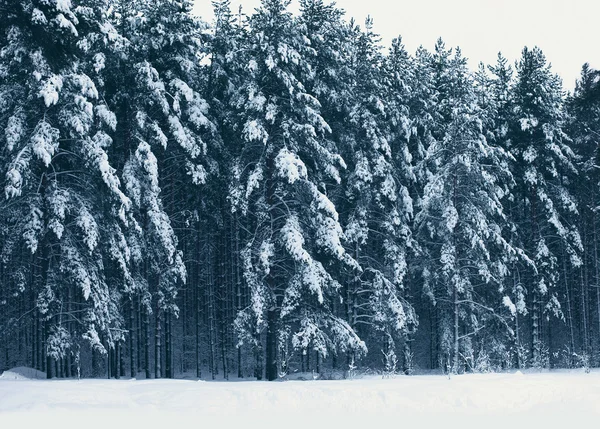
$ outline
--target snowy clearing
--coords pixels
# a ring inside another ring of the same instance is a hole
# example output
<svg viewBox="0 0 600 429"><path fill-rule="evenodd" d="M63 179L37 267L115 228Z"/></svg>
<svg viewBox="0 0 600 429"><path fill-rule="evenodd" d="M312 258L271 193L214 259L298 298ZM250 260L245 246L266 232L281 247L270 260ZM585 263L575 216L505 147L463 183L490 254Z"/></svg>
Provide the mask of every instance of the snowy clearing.
<svg viewBox="0 0 600 429"><path fill-rule="evenodd" d="M372 378L341 381L235 382L209 382L182 380L51 380L12 381L0 378L0 427L76 427L111 428L112 423L120 427L130 423L143 428L154 427L173 428L180 424L196 424L202 427L230 427L241 424L257 427L301 427L306 429L333 424L337 427L363 427L374 424L401 427L411 424L419 428L438 427L529 427L571 427L600 421L600 372L551 372L553 373L467 375L451 377L424 375L390 379Z"/></svg>

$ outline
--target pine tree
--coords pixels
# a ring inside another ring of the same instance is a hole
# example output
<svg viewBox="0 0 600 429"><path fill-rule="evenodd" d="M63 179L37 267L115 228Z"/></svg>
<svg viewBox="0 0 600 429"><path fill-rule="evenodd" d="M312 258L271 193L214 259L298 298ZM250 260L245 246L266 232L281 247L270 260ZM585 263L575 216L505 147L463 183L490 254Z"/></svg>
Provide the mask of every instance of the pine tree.
<svg viewBox="0 0 600 429"><path fill-rule="evenodd" d="M331 352L363 349L364 345L347 323L331 312L331 305L339 296L340 285L334 275L342 266L358 268L355 261L346 254L342 244L343 236L337 211L327 196L324 180L335 180L344 164L341 158L323 143L330 129L320 114L320 105L313 95L306 92L303 80L310 72L311 51L286 9L288 1L265 0L256 14L251 17L251 58L247 65L251 73L250 79L240 90L240 114L243 119L242 135L245 143L238 163L245 168L240 171L238 193L240 204L254 229L242 252L245 279L250 289L251 305L237 316L236 326L241 335L256 342L262 331L266 333L266 379L275 380L288 358L287 345L290 341L294 348L306 352L310 349L316 350L318 358L324 358Z"/></svg>
<svg viewBox="0 0 600 429"><path fill-rule="evenodd" d="M37 309L35 316L43 326L40 341L45 362L37 362L49 375L70 375L73 355L79 353L82 337L103 354L121 338L121 318L116 310L124 284L110 282L105 269L116 261L121 279L130 276L126 263L128 248L123 244L131 203L120 189L120 182L108 160L107 151L112 141L108 134L115 127L115 117L99 95L103 83L102 70L107 46L118 37L114 29L106 20L107 4L102 1L83 1L76 7L69 1L33 1L24 3L4 2L1 8L7 12L3 35L5 41L0 56L3 71L12 78L1 85L3 104L1 117L6 119L2 145L7 148L4 191L11 209L3 212L3 225L10 225L11 232L3 246L3 263L9 265L21 294L34 295ZM111 240L100 241L101 236Z"/></svg>
<svg viewBox="0 0 600 429"><path fill-rule="evenodd" d="M384 366L389 370L395 370L396 354L395 344L399 339L405 342L405 336L415 328L417 323L413 308L405 298L404 282L407 270L407 253L414 244L408 224L412 216L412 203L406 185L410 177L410 155L406 144L410 133L407 129L408 115L407 109L399 99L389 100L388 93L394 90L386 86L386 78L394 79L397 75L388 76L383 69L383 58L379 52L378 37L372 31L372 22L367 20L364 32L355 27L352 60L355 80L350 95L349 121L344 141L344 154L349 163L345 197L349 208L346 230L351 251L363 269L362 273L348 281L347 305L352 308L350 321L364 338L373 337L378 345L376 354L384 356Z"/></svg>
<svg viewBox="0 0 600 429"><path fill-rule="evenodd" d="M572 138L579 174L573 182L572 189L578 202L581 222L579 230L584 246L583 270L581 284L579 313L581 314L579 328L581 339L580 356L587 360L590 356L592 347L598 347L592 340L594 330L597 335L600 331L600 315L596 324L591 321L594 310L599 316L600 302L600 295L597 288L600 277L598 254L597 222L598 190L599 177L597 169L598 161L598 143L600 136L600 96L599 73L587 64L583 65L580 78L577 82L574 93L567 100L568 122L568 133ZM573 320L569 319L572 353L575 353ZM595 288L595 304L592 303L593 296L585 286Z"/></svg>
<svg viewBox="0 0 600 429"><path fill-rule="evenodd" d="M115 140L120 152L125 155L121 161L123 178L127 195L132 199L136 224L127 237L135 251L132 262L135 273L135 283L130 291L130 300L140 300L145 314L144 330L149 338L149 314L155 314L155 377L163 376L163 354L171 377L170 350L163 350L163 324L178 316L179 308L176 302L178 290L187 280L186 269L172 219L187 208L170 204L183 186L203 186L214 169L210 164L208 154L208 142L212 142L215 132L214 126L208 117L208 105L200 93L201 69L198 60L203 48L201 32L204 25L190 15L191 2L166 0L157 3L141 1L119 2L112 20L125 37L124 43L114 49L106 67L115 72L107 84L106 97L120 119L117 125ZM146 376L150 374L149 352L146 352L145 366ZM165 337L165 347L172 343L171 338ZM147 350L150 346L147 338L144 345ZM165 194L170 195L170 199L165 200Z"/></svg>
<svg viewBox="0 0 600 429"><path fill-rule="evenodd" d="M573 161L573 151L568 145L569 139L565 132L565 121L562 105L562 91L560 79L552 73L541 50L524 48L517 66L517 76L513 91L516 115L510 125L510 145L508 149L516 160L512 171L517 182L516 195L517 211L521 217L518 223L526 245L529 256L534 262L536 269L529 272L527 290L531 300L530 306L532 329L532 366L547 366L547 360L541 326L543 313L564 318L558 294L561 271L568 295L569 281L562 263L567 263L576 268L580 266L581 240L574 221L578 215L577 205L569 190L569 184L576 171Z"/></svg>
<svg viewBox="0 0 600 429"><path fill-rule="evenodd" d="M490 145L483 134L484 116L476 101L472 80L466 66L466 61L458 49L454 55L439 41L433 58L436 75L436 88L439 94L439 117L444 119L443 128L438 129L437 138L427 149L425 160L429 174L422 198L419 202L415 223L417 232L426 253L422 267L425 291L438 308L440 320L441 351L447 366L457 373L473 360L473 340L490 321L505 324L503 316L496 311L502 301L502 284L507 272L507 256L515 253L515 249L505 240L502 233L505 217L500 200L506 192L506 185L511 179L506 153L500 148Z"/></svg>

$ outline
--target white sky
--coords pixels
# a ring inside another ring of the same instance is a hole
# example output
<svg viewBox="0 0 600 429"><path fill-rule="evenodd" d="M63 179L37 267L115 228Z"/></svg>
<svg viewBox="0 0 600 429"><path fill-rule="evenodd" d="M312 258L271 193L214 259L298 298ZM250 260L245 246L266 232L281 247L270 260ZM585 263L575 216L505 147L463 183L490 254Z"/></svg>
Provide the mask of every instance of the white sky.
<svg viewBox="0 0 600 429"><path fill-rule="evenodd" d="M448 47L459 46L474 68L478 62L495 63L498 50L513 63L519 56L523 46L540 46L556 72L562 77L566 89L572 89L584 62L589 62L593 68L600 68L600 0L412 0L408 1L370 0L337 0L337 6L347 11L347 18L354 17L361 25L369 13L374 20L374 28L382 37L382 42L387 46L394 36L401 35L408 50L413 53L420 44L431 50L440 35ZM195 0L195 11L208 22L213 18L211 0ZM232 0L232 8L235 12L241 3L246 14L250 14L260 4L260 0ZM298 10L297 2L293 1L291 10Z"/></svg>

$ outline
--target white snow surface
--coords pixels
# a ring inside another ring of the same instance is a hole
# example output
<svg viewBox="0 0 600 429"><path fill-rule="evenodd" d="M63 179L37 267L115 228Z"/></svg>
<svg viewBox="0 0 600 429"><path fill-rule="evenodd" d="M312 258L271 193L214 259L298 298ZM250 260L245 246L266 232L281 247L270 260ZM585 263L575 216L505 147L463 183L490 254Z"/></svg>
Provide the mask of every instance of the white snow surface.
<svg viewBox="0 0 600 429"><path fill-rule="evenodd" d="M33 368L25 367L17 367L3 372L0 376L0 380L4 381L7 380L25 380L46 379L46 373L37 370ZM0 402L0 410L2 406Z"/></svg>
<svg viewBox="0 0 600 429"><path fill-rule="evenodd" d="M600 418L600 372L585 373L579 372L519 373L508 374L476 374L448 377L436 375L400 376L389 380L373 377L352 380L332 381L240 382L201 382L186 380L35 380L15 381L11 377L0 376L0 427L101 428L133 427L150 428L202 427L287 428L358 428L369 429L383 425L400 428L537 428L596 427Z"/></svg>

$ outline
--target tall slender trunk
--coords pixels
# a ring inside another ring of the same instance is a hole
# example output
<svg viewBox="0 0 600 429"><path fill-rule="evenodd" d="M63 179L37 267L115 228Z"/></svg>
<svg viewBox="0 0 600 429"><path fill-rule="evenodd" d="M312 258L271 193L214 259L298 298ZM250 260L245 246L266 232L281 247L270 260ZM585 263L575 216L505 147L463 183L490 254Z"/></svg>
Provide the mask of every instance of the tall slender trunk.
<svg viewBox="0 0 600 429"><path fill-rule="evenodd" d="M583 354L587 355L589 351L588 344L588 327L586 289L587 282L584 278L585 265L581 268L580 275L581 297L581 309L582 343L582 350Z"/></svg>
<svg viewBox="0 0 600 429"><path fill-rule="evenodd" d="M180 368L182 374L187 374L187 337L188 333L187 329L188 311L188 304L189 288L190 286L186 286L183 291L182 313L181 320L182 333ZM189 263L187 267L186 266L187 273L191 273L192 271ZM188 285L192 282L190 280L193 276L188 274ZM187 244L184 251L184 254L187 254ZM173 367L175 364L173 361ZM173 347L174 349L177 347Z"/></svg>
<svg viewBox="0 0 600 429"><path fill-rule="evenodd" d="M196 321L195 326L195 330L196 346L195 350L196 362L196 377L201 379L201 347L200 334L201 330L200 328L201 322L201 318L200 314L201 310L199 285L196 288L196 298L195 303L196 307L195 316Z"/></svg>
<svg viewBox="0 0 600 429"><path fill-rule="evenodd" d="M108 345L108 341L105 342L105 347L107 351L106 362L106 378L111 379L113 375L112 373L113 369L113 353L114 349Z"/></svg>
<svg viewBox="0 0 600 429"><path fill-rule="evenodd" d="M598 326L597 337L600 342L600 263L598 255L598 242L597 225L596 214L594 213L593 227L594 247L594 259L595 279L594 284L596 292L596 303L598 319ZM594 207L595 205L595 198L594 200ZM598 348L600 349L600 345Z"/></svg>
<svg viewBox="0 0 600 429"><path fill-rule="evenodd" d="M63 359L64 360L63 364L64 370L62 371L62 375L67 378L71 378L71 357L72 353L69 349ZM73 295L72 288L69 286L67 286L66 307L66 313L69 315L72 309L71 303ZM69 321L65 322L66 328L68 332L72 332L72 323Z"/></svg>
<svg viewBox="0 0 600 429"><path fill-rule="evenodd" d="M522 369L521 342L520 337L519 314L518 309L515 313L515 344L517 365L517 369ZM517 269L517 264L513 261L513 274L512 272L513 292L515 295L515 298L518 291L518 287L519 283Z"/></svg>
<svg viewBox="0 0 600 429"><path fill-rule="evenodd" d="M199 269L196 275L196 287L194 288L195 298L195 341L196 347L195 351L196 363L196 374L197 378L201 378L201 340L200 336L201 332L201 313L202 309L201 300L200 282L198 277L200 274ZM198 259L200 259L200 252L199 248L200 238L200 228L198 228L198 235L196 244L197 248L196 253Z"/></svg>
<svg viewBox="0 0 600 429"><path fill-rule="evenodd" d="M241 313L242 307L242 283L240 269L239 251L240 235L240 229L238 223L239 219L236 211L234 219L235 237L235 277L236 299L236 306L237 314ZM242 347L240 344L237 348L237 356L238 378L243 378L244 376L242 366Z"/></svg>
<svg viewBox="0 0 600 429"><path fill-rule="evenodd" d="M172 346L171 325L172 321L170 312L165 313L165 374L166 378L173 378L172 356Z"/></svg>
<svg viewBox="0 0 600 429"><path fill-rule="evenodd" d="M130 306L129 329L129 345L130 367L130 374L131 378L135 378L137 373L136 366L136 347L135 349L136 341L136 334L137 332L135 324L135 313L136 315L135 302L134 297L130 297Z"/></svg>
<svg viewBox="0 0 600 429"><path fill-rule="evenodd" d="M137 364L136 367L138 371L143 369L142 362L142 356L143 344L142 340L143 336L143 319L141 302L141 298L139 293L135 296L136 314L136 338L137 342L136 351L137 356L136 357Z"/></svg>
<svg viewBox="0 0 600 429"><path fill-rule="evenodd" d="M37 369L42 370L40 371L45 371L44 348L44 336L43 332L44 326L44 320L42 315L36 310L37 318Z"/></svg>
<svg viewBox="0 0 600 429"><path fill-rule="evenodd" d="M452 288L453 288L453 331L454 336L453 341L453 373L457 374L459 369L459 305L458 286L454 280L450 280L453 282ZM455 173L453 176L453 201L454 209L458 211L457 204L457 177ZM453 233L452 239L455 253L457 253L457 247L456 230L457 226L455 226L452 235ZM454 268L455 274L458 270L457 262L457 257L455 256Z"/></svg>
<svg viewBox="0 0 600 429"><path fill-rule="evenodd" d="M274 308L270 308L267 312L266 354L266 380L271 381L278 379L277 356L277 338L278 334L277 317L277 310Z"/></svg>
<svg viewBox="0 0 600 429"><path fill-rule="evenodd" d="M162 367L161 363L162 359L162 334L161 330L162 318L162 311L158 305L157 306L155 318L155 366L155 378L162 378Z"/></svg>
<svg viewBox="0 0 600 429"><path fill-rule="evenodd" d="M317 374L321 374L321 356L319 351L316 351L316 372Z"/></svg>
<svg viewBox="0 0 600 429"><path fill-rule="evenodd" d="M581 321L582 347L582 352L585 356L589 353L588 324L588 291L589 280L588 259L587 255L588 249L588 240L586 216L588 210L584 210L581 214L580 221L580 230L582 235L583 245L583 250L581 255L582 265L580 268L580 297L581 313L580 311Z"/></svg>
<svg viewBox="0 0 600 429"><path fill-rule="evenodd" d="M215 328L215 299L214 275L213 270L214 272L211 243L208 243L207 260L207 303L208 307L209 341L209 364L212 380L216 378L217 367L216 363L215 350L216 335Z"/></svg>
<svg viewBox="0 0 600 429"><path fill-rule="evenodd" d="M116 379L120 379L121 375L120 367L121 357L121 343L119 340L115 341L114 352L114 376Z"/></svg>
<svg viewBox="0 0 600 429"><path fill-rule="evenodd" d="M150 353L150 310L147 306L144 310L144 351L145 379L151 379Z"/></svg>
<svg viewBox="0 0 600 429"><path fill-rule="evenodd" d="M540 292L537 283L537 278L539 274L534 273L532 277L533 282L532 287L532 363L536 366L541 364L541 352L539 304L540 296ZM536 190L532 188L531 209L531 231L532 255L535 254L538 241L537 225L536 220Z"/></svg>
<svg viewBox="0 0 600 429"><path fill-rule="evenodd" d="M563 248L562 260L563 262L562 267L565 291L566 292L567 308L567 322L569 329L570 350L569 357L569 365L573 366L573 355L575 352L574 329L573 324L572 310L571 297L568 278L567 273L567 267L566 256Z"/></svg>

